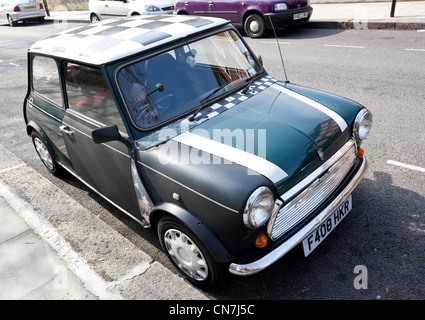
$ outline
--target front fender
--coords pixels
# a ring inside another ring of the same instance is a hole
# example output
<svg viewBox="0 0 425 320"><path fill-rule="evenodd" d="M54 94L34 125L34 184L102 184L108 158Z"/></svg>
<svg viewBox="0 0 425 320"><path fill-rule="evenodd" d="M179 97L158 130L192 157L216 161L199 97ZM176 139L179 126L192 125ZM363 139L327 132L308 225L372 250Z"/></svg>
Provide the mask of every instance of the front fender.
<svg viewBox="0 0 425 320"><path fill-rule="evenodd" d="M150 213L150 220L152 225L156 225L160 218L165 215L170 215L178 219L183 225L191 230L195 235L205 246L210 252L214 259L219 263L229 263L232 257L222 243L210 230L191 214L183 208L171 203L162 203L162 204L155 206Z"/></svg>

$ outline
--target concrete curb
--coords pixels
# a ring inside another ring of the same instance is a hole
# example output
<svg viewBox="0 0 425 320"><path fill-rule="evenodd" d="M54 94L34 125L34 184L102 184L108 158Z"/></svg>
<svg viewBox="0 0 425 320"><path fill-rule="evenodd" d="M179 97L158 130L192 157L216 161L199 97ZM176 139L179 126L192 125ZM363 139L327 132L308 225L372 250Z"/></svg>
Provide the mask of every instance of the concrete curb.
<svg viewBox="0 0 425 320"><path fill-rule="evenodd" d="M313 20L304 26L305 28L330 29L343 29L348 30L353 29L362 30L416 30L425 29L425 23L415 22L408 23L404 22L372 21L367 22L366 24L360 25L356 22L352 21L315 21Z"/></svg>
<svg viewBox="0 0 425 320"><path fill-rule="evenodd" d="M6 202L56 253L64 262L67 267L81 280L85 289L99 299L128 300L208 300L207 296L143 252L128 240L101 220L91 214L88 210L14 155L0 144L0 195ZM37 278L35 271L28 265L28 272Z"/></svg>

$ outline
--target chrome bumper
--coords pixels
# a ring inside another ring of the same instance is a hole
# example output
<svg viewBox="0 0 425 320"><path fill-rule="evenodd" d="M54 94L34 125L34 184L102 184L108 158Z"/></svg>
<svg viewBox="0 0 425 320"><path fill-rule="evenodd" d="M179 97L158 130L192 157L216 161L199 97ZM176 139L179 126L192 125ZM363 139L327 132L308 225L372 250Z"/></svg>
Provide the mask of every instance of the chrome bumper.
<svg viewBox="0 0 425 320"><path fill-rule="evenodd" d="M362 179L368 167L368 161L364 156L360 167L352 179L340 194L321 212L318 216L285 242L281 245L257 261L245 264L240 264L232 263L229 267L229 271L234 274L244 276L254 274L263 270L278 260L286 254L302 241L304 238L312 232L334 212L348 197Z"/></svg>

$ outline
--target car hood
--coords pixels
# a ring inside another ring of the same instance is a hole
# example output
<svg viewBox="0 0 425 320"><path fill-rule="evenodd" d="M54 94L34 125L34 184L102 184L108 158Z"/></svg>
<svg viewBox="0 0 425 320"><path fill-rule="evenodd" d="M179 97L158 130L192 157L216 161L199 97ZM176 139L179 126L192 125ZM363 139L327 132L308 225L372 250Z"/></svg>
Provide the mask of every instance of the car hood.
<svg viewBox="0 0 425 320"><path fill-rule="evenodd" d="M190 153L192 163L199 162L203 159L203 153L211 154L230 163L234 163L246 167L248 175L261 174L270 180L281 194L300 181L324 162L347 141L348 137L346 133L347 124L341 116L331 109L304 96L275 83L267 88L238 104L234 107L213 117L197 126L176 136L172 139L184 146L188 146L198 151Z"/></svg>

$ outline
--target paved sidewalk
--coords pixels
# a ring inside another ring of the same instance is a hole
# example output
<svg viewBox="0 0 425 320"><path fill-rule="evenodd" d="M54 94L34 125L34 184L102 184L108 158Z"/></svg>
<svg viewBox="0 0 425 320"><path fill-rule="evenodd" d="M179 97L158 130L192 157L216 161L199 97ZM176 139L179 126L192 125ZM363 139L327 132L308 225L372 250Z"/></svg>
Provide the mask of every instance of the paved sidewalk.
<svg viewBox="0 0 425 320"><path fill-rule="evenodd" d="M425 1L409 1L405 2L397 1L395 9L394 17L390 17L391 9L391 2L370 2L346 3L312 4L313 10L313 14L311 19L307 26L314 28L340 28L351 29L355 28L360 29L387 29L412 30L425 29ZM86 22L90 22L89 11L54 11L45 19L57 22L78 22L82 23Z"/></svg>
<svg viewBox="0 0 425 320"><path fill-rule="evenodd" d="M118 232L96 217L80 204L18 158L0 144L0 300L16 300L20 299L43 300L96 300L209 300L205 295L138 248Z"/></svg>
<svg viewBox="0 0 425 320"><path fill-rule="evenodd" d="M314 28L334 28L357 29L383 29L412 30L425 29L425 1L413 1L403 2L397 1L395 8L394 17L390 17L392 2L350 3L328 4L313 4L313 14L308 26Z"/></svg>
<svg viewBox="0 0 425 320"><path fill-rule="evenodd" d="M0 195L0 300L68 300L72 299L81 300L89 300L98 299L94 295L85 288L83 283L71 272L66 265L46 242L39 237L30 227L6 202Z"/></svg>

